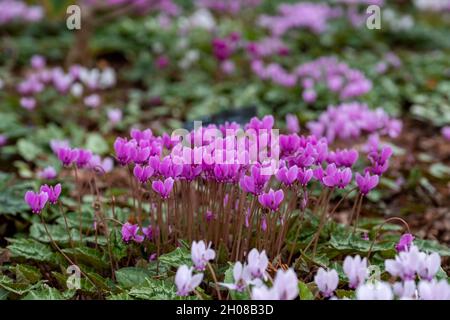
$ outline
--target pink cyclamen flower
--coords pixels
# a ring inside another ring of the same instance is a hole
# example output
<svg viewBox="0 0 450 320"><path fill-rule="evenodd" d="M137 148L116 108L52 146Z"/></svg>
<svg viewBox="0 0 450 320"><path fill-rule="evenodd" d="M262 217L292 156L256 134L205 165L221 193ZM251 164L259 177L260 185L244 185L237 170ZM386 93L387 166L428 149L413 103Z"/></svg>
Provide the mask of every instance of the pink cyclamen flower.
<svg viewBox="0 0 450 320"><path fill-rule="evenodd" d="M37 175L40 179L51 180L56 178L57 177L57 173L55 169L51 166L49 166L41 170L37 173Z"/></svg>
<svg viewBox="0 0 450 320"><path fill-rule="evenodd" d="M138 235L139 227L137 224L132 224L128 222L124 224L123 224L121 232L122 234L122 239L123 241L128 243L132 240L136 242L136 243L140 243L144 240L144 236L140 235Z"/></svg>
<svg viewBox="0 0 450 320"><path fill-rule="evenodd" d="M422 279L426 280L431 281L439 270L441 265L441 258L438 253L434 252L430 254L425 256L422 262L422 264L420 268L418 273L421 278Z"/></svg>
<svg viewBox="0 0 450 320"><path fill-rule="evenodd" d="M404 281L409 280L414 280L417 274L419 274L423 267L424 260L427 256L424 252L420 252L416 246L412 245L411 246L408 251L404 251L400 252L396 255L395 259L389 259L385 260L385 270L395 277L398 276Z"/></svg>
<svg viewBox="0 0 450 320"><path fill-rule="evenodd" d="M409 280L410 281L401 282L397 282L393 284L392 288L395 295L401 299L411 299L415 298L416 294L416 286L415 281Z"/></svg>
<svg viewBox="0 0 450 320"><path fill-rule="evenodd" d="M364 176L360 175L362 174L356 173L355 178L356 182L361 193L361 194L366 195L379 184L379 177L376 175L371 175L367 170Z"/></svg>
<svg viewBox="0 0 450 320"><path fill-rule="evenodd" d="M354 257L348 256L344 259L343 268L344 272L349 280L349 286L354 289L358 287L362 282L363 284L368 274L367 263L367 258L360 259L362 258L358 255Z"/></svg>
<svg viewBox="0 0 450 320"><path fill-rule="evenodd" d="M149 227L144 227L143 226L142 231L144 235L148 240L152 240L153 238L153 229L151 225L147 226Z"/></svg>
<svg viewBox="0 0 450 320"><path fill-rule="evenodd" d="M88 150L83 149L79 148L81 149L77 149L76 148L77 152L76 164L78 168L82 168L86 167L89 163L92 157L92 152Z"/></svg>
<svg viewBox="0 0 450 320"><path fill-rule="evenodd" d="M233 275L234 283L221 283L221 284L229 289L234 290L241 292L242 292L249 286L247 285L253 284L256 282L252 280L252 277L247 266L238 261L239 262L236 262L233 268Z"/></svg>
<svg viewBox="0 0 450 320"><path fill-rule="evenodd" d="M260 204L264 207L268 208L272 211L276 211L278 210L280 205L284 198L284 193L282 189L275 191L271 188L268 193L264 193L258 196L258 200Z"/></svg>
<svg viewBox="0 0 450 320"><path fill-rule="evenodd" d="M121 122L122 120L123 114L121 109L115 108L113 109L109 109L107 112L107 116L109 121L112 125L116 125L116 124Z"/></svg>
<svg viewBox="0 0 450 320"><path fill-rule="evenodd" d="M420 281L418 285L418 289L419 299L424 300L450 300L450 286L447 281L448 280L443 279L439 281L435 280L429 281Z"/></svg>
<svg viewBox="0 0 450 320"><path fill-rule="evenodd" d="M289 168L284 167L278 170L276 174L277 179L281 182L287 186L291 186L296 180L299 173L299 168L295 165Z"/></svg>
<svg viewBox="0 0 450 320"><path fill-rule="evenodd" d="M285 271L281 269L278 270L275 277L272 288L268 289L265 285L257 286L253 287L252 294L252 300L291 300L295 299L298 295L298 279L293 269L291 268Z"/></svg>
<svg viewBox="0 0 450 320"><path fill-rule="evenodd" d="M43 69L45 66L46 65L46 61L44 57L40 55L33 55L31 58L30 63L32 68L35 69Z"/></svg>
<svg viewBox="0 0 450 320"><path fill-rule="evenodd" d="M48 201L52 204L56 204L61 193L61 184L58 183L58 184L54 186L50 186L46 184L42 186L41 185L40 192L44 192L47 193L48 197Z"/></svg>
<svg viewBox="0 0 450 320"><path fill-rule="evenodd" d="M357 288L356 292L356 296L357 300L393 300L393 293L391 288L389 284L384 282L377 282L375 283L367 283L362 285Z"/></svg>
<svg viewBox="0 0 450 320"><path fill-rule="evenodd" d="M134 167L133 173L135 177L139 180L139 182L143 184L147 182L153 174L154 173L154 169L150 166L142 166L138 164Z"/></svg>
<svg viewBox="0 0 450 320"><path fill-rule="evenodd" d="M339 281L338 275L336 271L337 270L332 269L328 271L320 267L314 279L315 282L318 288L323 295L323 296L328 297L332 296L333 293L337 288Z"/></svg>
<svg viewBox="0 0 450 320"><path fill-rule="evenodd" d="M444 127L443 127L441 131L444 138L448 141L450 141L450 126L446 126Z"/></svg>
<svg viewBox="0 0 450 320"><path fill-rule="evenodd" d="M287 114L286 117L286 127L288 132L291 133L299 133L300 131L300 125L297 116L292 114Z"/></svg>
<svg viewBox="0 0 450 320"><path fill-rule="evenodd" d="M415 237L411 234L409 233L407 233L402 235L399 241L395 246L395 248L397 252L408 251L412 244Z"/></svg>
<svg viewBox="0 0 450 320"><path fill-rule="evenodd" d="M326 167L325 175L322 179L323 184L328 187L331 188L337 187L340 188L345 188L350 182L352 178L352 172L350 168L338 169L336 168L335 164L331 164Z"/></svg>
<svg viewBox="0 0 450 320"><path fill-rule="evenodd" d="M168 177L170 178L165 179L165 181L157 180L152 182L152 189L160 195L163 199L167 199L169 196L172 190L174 182L174 178Z"/></svg>
<svg viewBox="0 0 450 320"><path fill-rule="evenodd" d="M269 260L266 254L265 250L264 250L260 252L255 248L253 248L248 254L247 261L248 259L248 269L253 278L258 278L265 279L267 276L266 270L268 266Z"/></svg>
<svg viewBox="0 0 450 320"><path fill-rule="evenodd" d="M329 162L333 162L334 163L338 166L342 166L350 168L351 167L355 164L358 159L359 155L357 151L355 149L351 149L349 150L346 149L342 150L338 150L335 152L330 152L328 156L328 158Z"/></svg>
<svg viewBox="0 0 450 320"><path fill-rule="evenodd" d="M84 98L84 103L87 107L94 108L94 109L100 106L101 102L100 96L97 94L93 94Z"/></svg>
<svg viewBox="0 0 450 320"><path fill-rule="evenodd" d="M114 149L118 160L123 167L131 162L132 162L135 157L136 151L136 142L132 140L133 141L128 141L125 139L120 137L115 140L114 145Z"/></svg>
<svg viewBox="0 0 450 320"><path fill-rule="evenodd" d="M28 110L33 110L36 106L36 100L32 97L22 97L20 100L20 105L24 108Z"/></svg>
<svg viewBox="0 0 450 320"><path fill-rule="evenodd" d="M317 94L315 90L313 89L308 89L304 91L302 95L303 100L308 104L311 104L315 102L317 98Z"/></svg>
<svg viewBox="0 0 450 320"><path fill-rule="evenodd" d="M5 146L8 140L6 136L7 135L0 134L0 147L4 146L4 144Z"/></svg>
<svg viewBox="0 0 450 320"><path fill-rule="evenodd" d="M313 170L311 169L307 169L301 168L298 173L297 179L302 186L306 186L312 178L313 176Z"/></svg>
<svg viewBox="0 0 450 320"><path fill-rule="evenodd" d="M194 241L192 244L191 249L191 258L194 264L195 269L198 271L204 271L206 267L207 263L215 258L215 251L209 247L211 247L211 242L210 242L207 247L204 241L200 241L198 242Z"/></svg>
<svg viewBox="0 0 450 320"><path fill-rule="evenodd" d="M182 296L187 296L190 292L194 291L197 286L199 286L203 279L203 273L192 275L193 268L189 268L185 264L179 267L175 276L175 283L177 287L177 295Z"/></svg>
<svg viewBox="0 0 450 320"><path fill-rule="evenodd" d="M32 212L39 215L45 206L48 200L48 194L45 192L41 192L37 193L32 191L27 191L24 198L26 203L27 203L32 210Z"/></svg>
<svg viewBox="0 0 450 320"><path fill-rule="evenodd" d="M68 147L62 147L57 149L57 156L64 166L69 166L74 162L75 162L78 156L78 150L76 149L72 149Z"/></svg>

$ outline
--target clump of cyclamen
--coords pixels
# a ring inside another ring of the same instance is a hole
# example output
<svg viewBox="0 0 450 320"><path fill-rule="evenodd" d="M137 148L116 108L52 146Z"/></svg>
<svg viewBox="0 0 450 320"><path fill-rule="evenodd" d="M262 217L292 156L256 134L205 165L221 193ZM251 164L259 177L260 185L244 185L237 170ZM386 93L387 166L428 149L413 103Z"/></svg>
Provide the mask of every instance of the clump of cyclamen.
<svg viewBox="0 0 450 320"><path fill-rule="evenodd" d="M387 135L393 138L397 137L400 133L402 128L402 124L400 120L391 117L381 108L371 110L366 104L356 103L346 103L336 106L330 106L325 112L320 115L318 120L309 122L307 125L312 134L318 137L326 137L328 141L356 139L364 135L376 133L383 135Z"/></svg>
<svg viewBox="0 0 450 320"><path fill-rule="evenodd" d="M282 35L291 29L296 28L304 28L318 34L322 33L327 29L329 20L335 19L340 16L341 12L325 4L319 4L304 2L305 3L287 4L280 4L278 7L278 15L274 16L270 16L264 15L260 17L259 24L264 27L269 29L273 35L278 36Z"/></svg>

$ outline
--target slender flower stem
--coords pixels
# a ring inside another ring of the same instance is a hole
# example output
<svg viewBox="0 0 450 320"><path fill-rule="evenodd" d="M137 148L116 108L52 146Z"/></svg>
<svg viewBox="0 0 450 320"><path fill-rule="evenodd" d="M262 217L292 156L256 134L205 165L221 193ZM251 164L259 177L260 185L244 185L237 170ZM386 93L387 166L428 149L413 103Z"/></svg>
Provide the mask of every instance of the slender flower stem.
<svg viewBox="0 0 450 320"><path fill-rule="evenodd" d="M60 254L72 265L76 265L62 250L57 244L52 237L47 227L47 225L44 219L42 214L41 213L40 218L45 230L50 241ZM95 283L79 268L82 275L85 276L88 281L95 287L96 287Z"/></svg>
<svg viewBox="0 0 450 320"><path fill-rule="evenodd" d="M207 265L210 271L212 276L215 283L215 285L219 301L220 300L222 300L221 293L220 294L220 289L215 272L210 263L208 261Z"/></svg>
<svg viewBox="0 0 450 320"><path fill-rule="evenodd" d="M82 235L83 237L82 230L82 218L83 218L81 206L81 191L79 187L78 170L76 164L74 164L74 170L76 187L78 195L78 204L79 222L79 230L80 244L82 241Z"/></svg>
<svg viewBox="0 0 450 320"><path fill-rule="evenodd" d="M408 223L403 219L399 217L391 217L386 220L381 224L378 227L374 236L374 238L368 251L367 258L368 261L374 245L378 237L379 233L384 225L389 222L394 220L399 221L406 227L408 233L411 233L410 230Z"/></svg>

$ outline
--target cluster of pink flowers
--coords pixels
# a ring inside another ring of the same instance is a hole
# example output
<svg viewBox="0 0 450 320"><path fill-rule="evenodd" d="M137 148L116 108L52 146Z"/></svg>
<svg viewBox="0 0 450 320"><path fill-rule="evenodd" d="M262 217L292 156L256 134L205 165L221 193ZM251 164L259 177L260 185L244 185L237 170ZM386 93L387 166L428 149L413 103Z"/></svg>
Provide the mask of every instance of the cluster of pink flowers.
<svg viewBox="0 0 450 320"><path fill-rule="evenodd" d="M33 56L30 62L32 69L26 76L26 78L17 85L17 90L22 96L20 102L22 107L28 110L33 110L37 105L36 95L48 88L53 88L62 94L70 93L74 98L83 99L84 104L88 107L93 108L97 108L101 103L101 98L97 91L110 88L114 86L116 82L116 78L115 71L111 68L106 68L102 70L96 69L88 69L78 65L74 65L69 68L68 73L59 67L47 67L45 59L41 56Z"/></svg>
<svg viewBox="0 0 450 320"><path fill-rule="evenodd" d="M172 0L84 0L85 3L92 6L96 6L97 5L101 7L104 6L112 7L119 6L131 5L136 8L136 12L141 14L146 13L150 11L155 11L164 13L168 15L172 15L174 16L179 14L181 10L179 6Z"/></svg>
<svg viewBox="0 0 450 320"><path fill-rule="evenodd" d="M113 168L113 161L111 158L107 157L103 159L98 155L94 154L89 150L81 148L71 148L68 142L64 140L52 140L50 143L51 148L55 154L61 162L63 166L68 167L74 165L79 169L86 169L99 170L105 173L110 172Z"/></svg>
<svg viewBox="0 0 450 320"><path fill-rule="evenodd" d="M201 127L185 133L184 137L155 136L150 129L141 131L136 129L131 130L131 139L118 137L115 142L114 147L117 161L123 166L133 165L133 175L140 184L150 183L154 192L164 199L169 198L175 182L179 180L191 181L195 179L213 180L217 182L238 184L243 191L257 196L261 206L272 212L278 211L284 199L284 191L269 188L272 175L288 188L298 187L305 188L313 179L319 182L326 188L344 188L351 183L353 176L352 167L358 159L358 153L355 149L329 151L327 139L311 136L300 136L296 133L276 135L272 132L275 120L271 115L261 119L253 118L245 127L245 132L238 124L230 123L220 126L210 125L206 128ZM364 174L356 173L356 183L363 195L367 195L379 183L379 178L387 169L392 150L387 147L380 149L376 146L369 154L370 165L366 168ZM76 151L69 148L61 148L57 154L65 165L76 162ZM240 141L238 131L246 133ZM190 142L190 147L184 144Z"/></svg>
<svg viewBox="0 0 450 320"><path fill-rule="evenodd" d="M365 134L371 134L388 135L393 138L397 137L401 133L402 123L400 120L390 117L381 107L374 110L371 109L365 104L355 102L353 103L346 103L336 106L329 106L327 110L320 115L318 120L309 122L307 125L311 133L317 137L326 137L328 141L332 142L338 139L345 140L356 139Z"/></svg>
<svg viewBox="0 0 450 320"><path fill-rule="evenodd" d="M281 38L275 37L271 37L267 37L255 42L249 42L247 45L247 50L250 55L253 59L259 59L265 57L276 55L284 56L290 52L288 47Z"/></svg>
<svg viewBox="0 0 450 320"><path fill-rule="evenodd" d="M305 98L305 92L316 92L315 87L322 85L326 86L331 92L338 94L340 99L344 100L357 97L368 93L372 88L372 83L360 70L353 69L345 63L339 61L334 57L322 57L313 61L305 63L297 67L294 73L300 80L304 91L304 100L308 102Z"/></svg>
<svg viewBox="0 0 450 320"><path fill-rule="evenodd" d="M295 68L293 72L288 71L278 63L270 63L265 65L263 61L259 59L253 59L251 66L253 72L263 80L270 80L279 85L287 87L293 87L299 83L303 89L302 96L303 100L307 103L313 103L316 101L318 88L324 85L330 92L338 95L339 99L346 100L364 95L372 89L372 83L361 71L350 68L347 64L340 62L334 57L323 57L316 60L305 63Z"/></svg>
<svg viewBox="0 0 450 320"><path fill-rule="evenodd" d="M42 19L44 15L43 7L37 5L29 6L22 1L16 0L0 0L0 25L7 24L13 22L36 22Z"/></svg>
<svg viewBox="0 0 450 320"><path fill-rule="evenodd" d="M26 192L24 197L25 201L28 205L32 211L32 212L36 214L40 214L45 207L48 202L52 204L56 204L60 195L61 191L61 186L62 185L58 184L54 186L42 185L39 192L29 191Z"/></svg>
<svg viewBox="0 0 450 320"><path fill-rule="evenodd" d="M260 5L261 0L196 0L196 5L201 8L206 8L210 10L222 13L236 14L247 8L254 8Z"/></svg>
<svg viewBox="0 0 450 320"><path fill-rule="evenodd" d="M271 33L276 36L281 36L291 29L296 28L305 28L315 33L323 33L327 28L329 20L337 18L342 14L340 9L333 8L325 4L320 4L309 2L300 2L302 3L288 4L281 4L278 8L278 15L272 16L262 15L259 20L259 24L263 27L270 29Z"/></svg>

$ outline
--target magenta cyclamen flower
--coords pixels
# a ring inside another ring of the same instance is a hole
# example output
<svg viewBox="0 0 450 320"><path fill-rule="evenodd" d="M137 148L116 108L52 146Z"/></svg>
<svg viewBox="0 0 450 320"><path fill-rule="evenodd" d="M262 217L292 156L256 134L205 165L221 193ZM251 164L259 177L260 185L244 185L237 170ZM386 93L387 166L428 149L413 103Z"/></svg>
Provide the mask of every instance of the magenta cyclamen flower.
<svg viewBox="0 0 450 320"><path fill-rule="evenodd" d="M88 150L82 149L76 149L78 154L76 160L76 164L78 168L82 168L86 167L89 163L92 157L92 152Z"/></svg>
<svg viewBox="0 0 450 320"><path fill-rule="evenodd" d="M142 166L137 164L134 168L133 173L135 177L139 180L139 182L143 184L146 183L153 174L154 173L154 169L150 166Z"/></svg>
<svg viewBox="0 0 450 320"><path fill-rule="evenodd" d="M168 177L170 178L165 179L165 181L157 180L152 182L152 189L160 195L163 199L167 199L169 196L172 190L174 182L174 178Z"/></svg>
<svg viewBox="0 0 450 320"><path fill-rule="evenodd" d="M149 227L144 227L143 226L142 231L144 235L148 240L152 240L153 238L153 229L151 225L147 226Z"/></svg>
<svg viewBox="0 0 450 320"><path fill-rule="evenodd" d="M140 235L138 235L139 227L137 224L131 224L128 222L124 224L123 224L121 232L122 234L122 239L123 241L128 243L132 240L136 242L136 243L140 243L144 240L144 236Z"/></svg>
<svg viewBox="0 0 450 320"><path fill-rule="evenodd" d="M258 200L260 204L264 207L268 208L272 211L277 211L280 205L284 198L284 194L283 190L274 191L273 189L270 189L268 193L265 193L258 196Z"/></svg>
<svg viewBox="0 0 450 320"><path fill-rule="evenodd" d="M31 191L27 191L24 198L26 203L27 203L32 210L32 212L39 215L45 206L48 200L48 195L46 192L42 192L42 191L38 193Z"/></svg>
<svg viewBox="0 0 450 320"><path fill-rule="evenodd" d="M409 233L407 233L402 235L399 241L395 246L395 248L397 252L408 251L412 244L415 237L411 234Z"/></svg>
<svg viewBox="0 0 450 320"><path fill-rule="evenodd" d="M49 166L41 170L37 173L37 175L40 179L51 180L56 178L57 177L57 173L55 169L51 166Z"/></svg>
<svg viewBox="0 0 450 320"><path fill-rule="evenodd" d="M352 178L352 172L350 168L338 169L336 168L335 164L331 164L326 167L325 175L322 179L323 184L328 187L332 188L336 187L341 188L345 188L350 182Z"/></svg>
<svg viewBox="0 0 450 320"><path fill-rule="evenodd" d="M323 296L328 297L332 296L333 293L336 289L338 285L339 281L338 275L336 271L337 270L332 269L328 271L324 270L323 268L319 268L319 269L314 279L315 282L318 288L323 295Z"/></svg>
<svg viewBox="0 0 450 320"><path fill-rule="evenodd" d="M200 284L203 279L203 273L192 275L193 268L189 268L185 264L179 267L175 276L175 283L177 287L177 295L182 296L187 296L190 292L194 291L196 287L200 285Z"/></svg>
<svg viewBox="0 0 450 320"><path fill-rule="evenodd" d="M284 167L279 170L278 171L276 175L277 179L281 182L287 186L291 186L296 180L299 173L299 168L295 165L289 168Z"/></svg>
<svg viewBox="0 0 450 320"><path fill-rule="evenodd" d="M289 114L287 115L286 116L286 126L289 133L299 133L300 131L300 127L297 115Z"/></svg>
<svg viewBox="0 0 450 320"><path fill-rule="evenodd" d="M56 204L60 195L61 191L61 184L58 183L57 185L53 186L45 185L41 186L40 191L41 193L44 192L48 195L48 201L52 204Z"/></svg>
<svg viewBox="0 0 450 320"><path fill-rule="evenodd" d="M346 149L342 150L338 150L335 152L330 152L328 155L328 161L334 163L338 166L342 166L350 168L351 167L355 164L359 156L357 151L353 149L349 150Z"/></svg>
<svg viewBox="0 0 450 320"><path fill-rule="evenodd" d="M194 264L195 269L198 271L204 271L206 267L207 263L215 258L215 252L214 250L209 247L211 247L211 243L209 243L207 247L204 241L200 241L198 242L194 241L192 244L191 251L191 258Z"/></svg>
<svg viewBox="0 0 450 320"><path fill-rule="evenodd" d="M70 147L62 147L57 149L57 156L64 166L69 166L74 162L75 162L78 156L78 150L69 148Z"/></svg>
<svg viewBox="0 0 450 320"><path fill-rule="evenodd" d="M450 141L450 126L447 126L442 128L441 132L444 138L448 141Z"/></svg>
<svg viewBox="0 0 450 320"><path fill-rule="evenodd" d="M356 173L355 179L361 194L366 195L373 189L377 186L379 182L379 178L376 174L371 176L369 172L366 172L364 176L363 176L358 173Z"/></svg>
<svg viewBox="0 0 450 320"><path fill-rule="evenodd" d="M114 148L117 158L117 159L120 163L120 164L124 166L132 162L135 157L136 151L136 145L135 141L127 141L126 139L122 138L118 137L120 138L117 138L114 144Z"/></svg>
<svg viewBox="0 0 450 320"><path fill-rule="evenodd" d="M313 176L313 170L311 169L299 169L299 170L297 178L299 182L302 186L306 186L312 178Z"/></svg>

